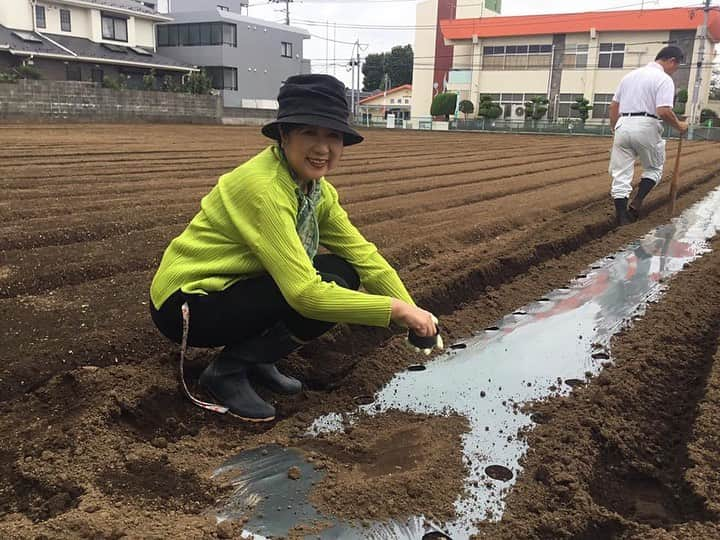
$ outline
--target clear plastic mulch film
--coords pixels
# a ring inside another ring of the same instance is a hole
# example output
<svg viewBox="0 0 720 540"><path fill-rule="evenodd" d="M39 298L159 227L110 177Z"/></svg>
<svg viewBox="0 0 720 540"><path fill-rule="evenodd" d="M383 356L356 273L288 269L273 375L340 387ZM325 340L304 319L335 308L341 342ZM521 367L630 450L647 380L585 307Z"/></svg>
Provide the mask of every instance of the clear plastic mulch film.
<svg viewBox="0 0 720 540"><path fill-rule="evenodd" d="M505 497L520 472L519 460L528 447L516 434L545 419L523 413L520 406L530 401L571 392L612 362L609 346L612 335L643 313L648 303L661 297L666 279L709 250L708 241L720 228L720 187L666 225L660 226L620 251L594 263L566 287L560 288L507 316L463 342L451 344L447 352L427 364L425 369L412 369L398 374L381 390L361 403L357 410L372 415L392 409L428 414L457 413L468 418L471 428L463 437L463 454L470 471L465 481L466 492L455 503L457 518L452 523L436 524L421 516L391 522L347 523L318 513L307 500L310 489L322 479L323 472L315 470L296 450L273 446L247 451L224 464L216 473L231 479L235 489L230 503L219 512L218 520L251 515L245 526L245 538L281 537L298 524L329 523L333 525L310 535L322 539L401 539L466 538L476 531L473 522L501 519ZM310 436L323 431L342 431L355 414L332 414L316 419L309 431ZM301 470L299 480L288 479L288 469L295 466Z"/></svg>

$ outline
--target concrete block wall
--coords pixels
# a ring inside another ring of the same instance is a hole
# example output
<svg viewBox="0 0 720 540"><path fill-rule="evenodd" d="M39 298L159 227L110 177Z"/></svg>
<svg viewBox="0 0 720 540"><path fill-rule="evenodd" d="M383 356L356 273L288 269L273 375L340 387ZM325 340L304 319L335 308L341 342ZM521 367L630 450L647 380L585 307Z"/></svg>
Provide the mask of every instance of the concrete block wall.
<svg viewBox="0 0 720 540"><path fill-rule="evenodd" d="M113 90L99 87L96 83L67 81L21 80L16 83L0 83L0 121L11 122L62 121L103 122L127 122L220 123L222 116L222 102L219 96L131 90Z"/></svg>

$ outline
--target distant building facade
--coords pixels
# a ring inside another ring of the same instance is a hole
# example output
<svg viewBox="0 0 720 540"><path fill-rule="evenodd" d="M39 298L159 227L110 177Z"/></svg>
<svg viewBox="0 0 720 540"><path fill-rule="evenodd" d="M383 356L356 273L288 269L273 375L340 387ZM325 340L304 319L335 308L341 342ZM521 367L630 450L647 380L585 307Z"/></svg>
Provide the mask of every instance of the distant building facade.
<svg viewBox="0 0 720 540"><path fill-rule="evenodd" d="M171 0L169 15L173 18L173 23L158 25L157 46L162 54L197 66L206 71L213 81L213 87L220 91L225 107L267 107L274 102L282 82L292 75L311 72L310 61L303 58L303 44L310 36L307 30L241 15L238 10L248 2L235 0Z"/></svg>
<svg viewBox="0 0 720 540"><path fill-rule="evenodd" d="M495 17L501 12L502 0L419 0L416 6L416 26L413 50L414 54L413 77L412 81L413 89L411 112L413 118L429 117L433 97L438 93L446 90L450 71L452 70L455 46L446 43L444 37L440 31L440 20L480 17Z"/></svg>
<svg viewBox="0 0 720 540"><path fill-rule="evenodd" d="M394 114L396 119L401 119L406 120L410 118L411 103L412 97L412 85L407 84L381 91L359 100L360 113L363 119L363 123L370 123L375 119L386 119L388 114Z"/></svg>
<svg viewBox="0 0 720 540"><path fill-rule="evenodd" d="M196 70L192 64L159 55L155 47L155 25L159 22L168 22L170 18L155 11L153 2L142 2L131 0L1 0L0 5L0 71L10 70L21 65L29 65L38 70L44 79L102 82L105 77L123 77L129 87L143 88L143 76L154 70L158 77L169 75L177 78Z"/></svg>
<svg viewBox="0 0 720 540"><path fill-rule="evenodd" d="M676 91L687 89L689 96L686 112L690 116L697 70L702 61L701 86L697 91L695 117L707 105L714 46L720 39L720 12L710 10L707 36L704 43L704 58L700 57L700 43L704 40L699 32L704 19L703 9L695 8L670 8L520 16L505 16L441 19L439 23L444 44L451 48L452 64L444 87L477 106L480 96L487 95L502 106L502 119L522 121L525 117L525 103L535 98L549 99L546 118L551 120L576 117L580 114L572 106L578 98L587 99L593 107L589 117L591 122L606 122L610 102L622 77L632 70L650 63L662 47L670 43L680 46L686 52L685 64L673 75ZM417 109L413 108L413 117L429 115L426 101ZM414 81L414 94L419 91Z"/></svg>

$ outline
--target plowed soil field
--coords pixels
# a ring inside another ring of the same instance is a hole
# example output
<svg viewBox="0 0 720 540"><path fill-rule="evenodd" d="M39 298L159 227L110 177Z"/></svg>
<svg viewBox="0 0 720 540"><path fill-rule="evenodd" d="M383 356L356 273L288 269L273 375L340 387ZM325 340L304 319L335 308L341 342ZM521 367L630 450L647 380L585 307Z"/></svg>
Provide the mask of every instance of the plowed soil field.
<svg viewBox="0 0 720 540"><path fill-rule="evenodd" d="M306 391L295 397L262 394L277 405L278 421L256 427L194 408L177 389L177 347L158 335L148 316L148 284L167 244L197 212L200 199L222 175L269 144L256 128L140 125L1 126L0 131L0 343L0 538L229 538L237 536L240 524L216 525L209 513L229 489L209 477L215 467L241 450L272 442L309 449L303 433L314 418L326 412L352 410L354 396L371 394L417 358L404 348L402 330L341 327L287 359L283 369L305 381ZM419 305L439 315L447 343L467 335L571 279L588 264L667 220L668 178L648 199L649 216L623 229L614 228L607 168L611 139L599 138L388 131L367 131L365 143L347 149L339 169L330 177L352 219L395 266ZM555 398L539 405L548 420L529 435L530 450L501 522L480 525L481 538L720 538L720 255L714 250L673 279L666 297L612 345L616 365L568 398ZM463 465L458 440L465 426L460 418L437 419L394 412L359 426L351 435L308 445L330 478L312 500L347 501L336 513L357 520L424 513L441 520L452 516L452 503L462 488ZM682 210L720 184L720 146L692 141L683 146L681 187L677 206ZM195 350L186 374L191 384L216 351ZM670 170L676 143L667 144Z"/></svg>

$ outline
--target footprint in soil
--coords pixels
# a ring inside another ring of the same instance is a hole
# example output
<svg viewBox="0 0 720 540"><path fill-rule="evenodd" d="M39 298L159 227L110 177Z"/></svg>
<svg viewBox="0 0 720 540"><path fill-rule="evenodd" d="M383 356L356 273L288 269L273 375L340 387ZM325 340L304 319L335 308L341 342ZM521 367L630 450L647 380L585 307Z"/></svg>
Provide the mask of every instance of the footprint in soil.
<svg viewBox="0 0 720 540"><path fill-rule="evenodd" d="M121 403L118 411L112 419L127 427L140 439L147 442L155 442L164 440L168 442L175 442L185 435L196 436L199 431L199 426L204 420L201 411L190 410L177 392L152 389L137 405L131 406Z"/></svg>

